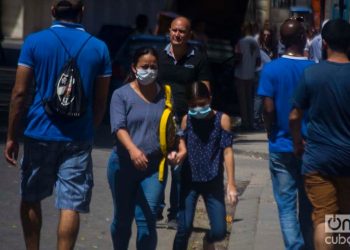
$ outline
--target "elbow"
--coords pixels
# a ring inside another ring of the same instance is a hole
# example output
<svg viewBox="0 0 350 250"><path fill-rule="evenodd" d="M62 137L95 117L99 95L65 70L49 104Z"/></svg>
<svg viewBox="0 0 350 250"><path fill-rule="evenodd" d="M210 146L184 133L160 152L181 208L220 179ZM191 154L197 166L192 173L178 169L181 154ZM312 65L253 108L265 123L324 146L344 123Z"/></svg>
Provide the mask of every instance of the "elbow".
<svg viewBox="0 0 350 250"><path fill-rule="evenodd" d="M293 109L289 116L289 127L292 129L296 126L301 123L301 116L298 111L294 109L294 111Z"/></svg>
<svg viewBox="0 0 350 250"><path fill-rule="evenodd" d="M295 110L291 110L293 111L289 114L289 123L294 123L300 121L301 119L300 115Z"/></svg>
<svg viewBox="0 0 350 250"><path fill-rule="evenodd" d="M267 107L266 109L266 106L263 110L263 115L265 119L269 119L269 120L273 119L275 112L274 108Z"/></svg>

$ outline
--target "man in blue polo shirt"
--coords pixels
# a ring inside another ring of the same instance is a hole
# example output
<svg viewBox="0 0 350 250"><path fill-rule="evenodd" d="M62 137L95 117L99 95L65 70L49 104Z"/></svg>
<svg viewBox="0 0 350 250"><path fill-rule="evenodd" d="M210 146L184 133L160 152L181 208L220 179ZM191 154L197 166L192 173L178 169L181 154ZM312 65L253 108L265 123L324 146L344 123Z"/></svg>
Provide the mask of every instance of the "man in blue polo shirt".
<svg viewBox="0 0 350 250"><path fill-rule="evenodd" d="M301 174L301 162L293 153L293 144L289 128L288 119L289 113L292 107L291 99L295 89L305 68L314 63L303 57L303 52L306 41L306 35L305 30L302 24L296 20L292 19L288 19L281 25L281 39L286 48L283 56L265 65L262 72L259 85L258 94L264 97L264 111L263 113L265 126L268 134L269 147L270 170L274 196L278 207L281 229L285 245L285 249L312 249L311 205L307 199L302 183Z"/></svg>
<svg viewBox="0 0 350 250"><path fill-rule="evenodd" d="M42 219L41 210L41 200L51 195L54 186L56 190L56 206L60 211L60 215L58 227L58 249L73 249L79 230L79 213L88 213L93 183L91 154L94 126L98 125L102 120L105 108L111 72L109 55L106 45L86 32L84 28L80 23L84 9L83 2L78 0L55 0L52 6L52 14L55 20L50 28L30 35L26 38L22 48L18 64L15 86L12 93L7 140L4 154L10 164L16 165L19 148L18 140L22 117L24 117L24 152L21 164L21 218L25 241L27 249L39 249L40 233ZM63 120L55 115L48 115L44 109L43 100L50 98L53 94L57 77L70 56L75 56L81 48L76 60L81 76L83 90L87 100L86 111L81 118L70 121ZM24 112L26 100L33 79L35 83L35 92L27 113Z"/></svg>

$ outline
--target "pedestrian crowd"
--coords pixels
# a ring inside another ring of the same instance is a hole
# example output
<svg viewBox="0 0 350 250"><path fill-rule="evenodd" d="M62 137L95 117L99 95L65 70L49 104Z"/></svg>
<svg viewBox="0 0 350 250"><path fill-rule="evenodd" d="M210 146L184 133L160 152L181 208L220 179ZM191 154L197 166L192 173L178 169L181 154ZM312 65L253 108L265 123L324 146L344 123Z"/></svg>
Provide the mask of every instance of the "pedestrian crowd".
<svg viewBox="0 0 350 250"><path fill-rule="evenodd" d="M4 154L7 161L14 166L18 163L20 128L24 125L23 157L20 162L21 176L21 196L20 213L26 249L39 250L42 220L41 201L56 191L56 206L59 211L59 220L57 232L57 250L74 249L79 230L79 214L89 212L93 183L92 151L94 130L102 121L105 109L109 105L111 136L115 141L107 165L107 177L113 201L114 213L110 229L114 249L128 249L134 219L137 226L137 249L148 250L157 249L157 220L163 219L168 171L171 176L169 208L167 212L167 226L177 230L172 246L173 249L186 250L192 232L195 210L199 196L203 197L211 227L203 238L203 249L214 250L216 242L226 237L226 202L234 206L238 203L231 122L228 115L212 108L211 77L206 52L188 43L191 38L191 22L187 17L178 16L171 22L169 30L170 43L160 50L149 47L138 48L134 53L130 67L130 74L124 85L113 92L111 100L107 105L110 78L112 73L108 49L103 42L89 34L81 23L84 11L83 0L53 0L51 12L54 21L50 27L30 35L25 40L19 57L16 79L11 98L8 133ZM283 46L283 54L279 56L275 35L268 22L257 33L249 23L242 28L243 37L235 45L235 82L242 120L242 130L266 128L269 146L269 166L274 197L276 201L285 249L350 249L332 239L337 236L325 230L330 222L326 220L328 215L350 214L350 110L348 104L350 100L350 62L348 57L350 44L350 24L342 20L330 20L324 23L320 34L315 35L312 29L307 30L301 19L289 18L280 27L280 42ZM36 84L33 99L27 110L26 105L32 81ZM139 21L145 22L145 16L140 16ZM203 32L202 22L197 31ZM142 24L142 33L148 24Z"/></svg>

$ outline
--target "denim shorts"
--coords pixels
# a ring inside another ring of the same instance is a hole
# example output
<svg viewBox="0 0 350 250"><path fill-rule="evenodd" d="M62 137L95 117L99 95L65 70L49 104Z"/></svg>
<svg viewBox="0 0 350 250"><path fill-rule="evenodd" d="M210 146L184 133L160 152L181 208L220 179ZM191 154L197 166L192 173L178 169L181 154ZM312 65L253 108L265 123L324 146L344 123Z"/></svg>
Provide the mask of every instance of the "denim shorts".
<svg viewBox="0 0 350 250"><path fill-rule="evenodd" d="M28 202L38 202L51 195L55 186L56 194L56 207L59 209L65 209L72 210L84 213L89 212L89 207L93 184L92 161L91 157L92 141L84 142L68 142L42 141L26 138L24 142L24 153L21 165L21 192L22 200Z"/></svg>

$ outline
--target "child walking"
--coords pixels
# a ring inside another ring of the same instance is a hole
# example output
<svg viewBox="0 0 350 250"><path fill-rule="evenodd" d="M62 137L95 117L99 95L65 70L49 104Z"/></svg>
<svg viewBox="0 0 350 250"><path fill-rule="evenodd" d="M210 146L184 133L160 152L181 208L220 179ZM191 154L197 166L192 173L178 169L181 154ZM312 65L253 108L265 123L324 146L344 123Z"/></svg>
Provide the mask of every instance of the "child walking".
<svg viewBox="0 0 350 250"><path fill-rule="evenodd" d="M189 110L187 115L183 118L181 126L183 133L180 140L179 151L170 155L169 160L174 164L184 161L183 163L181 181L180 204L178 219L178 226L173 245L173 250L186 250L193 226L193 222L197 201L200 194L203 197L210 222L210 229L203 239L203 249L208 250L215 249L214 242L219 241L224 239L226 234L226 218L223 165L225 166L227 178L227 183L226 194L229 203L233 205L237 202L237 191L234 176L234 156L232 146L233 140L233 136L230 130L230 120L228 115L211 109L210 105L211 101L210 93L206 85L201 82L194 82L191 87L191 90L188 98L189 102ZM185 153L187 150L187 158L183 160Z"/></svg>

